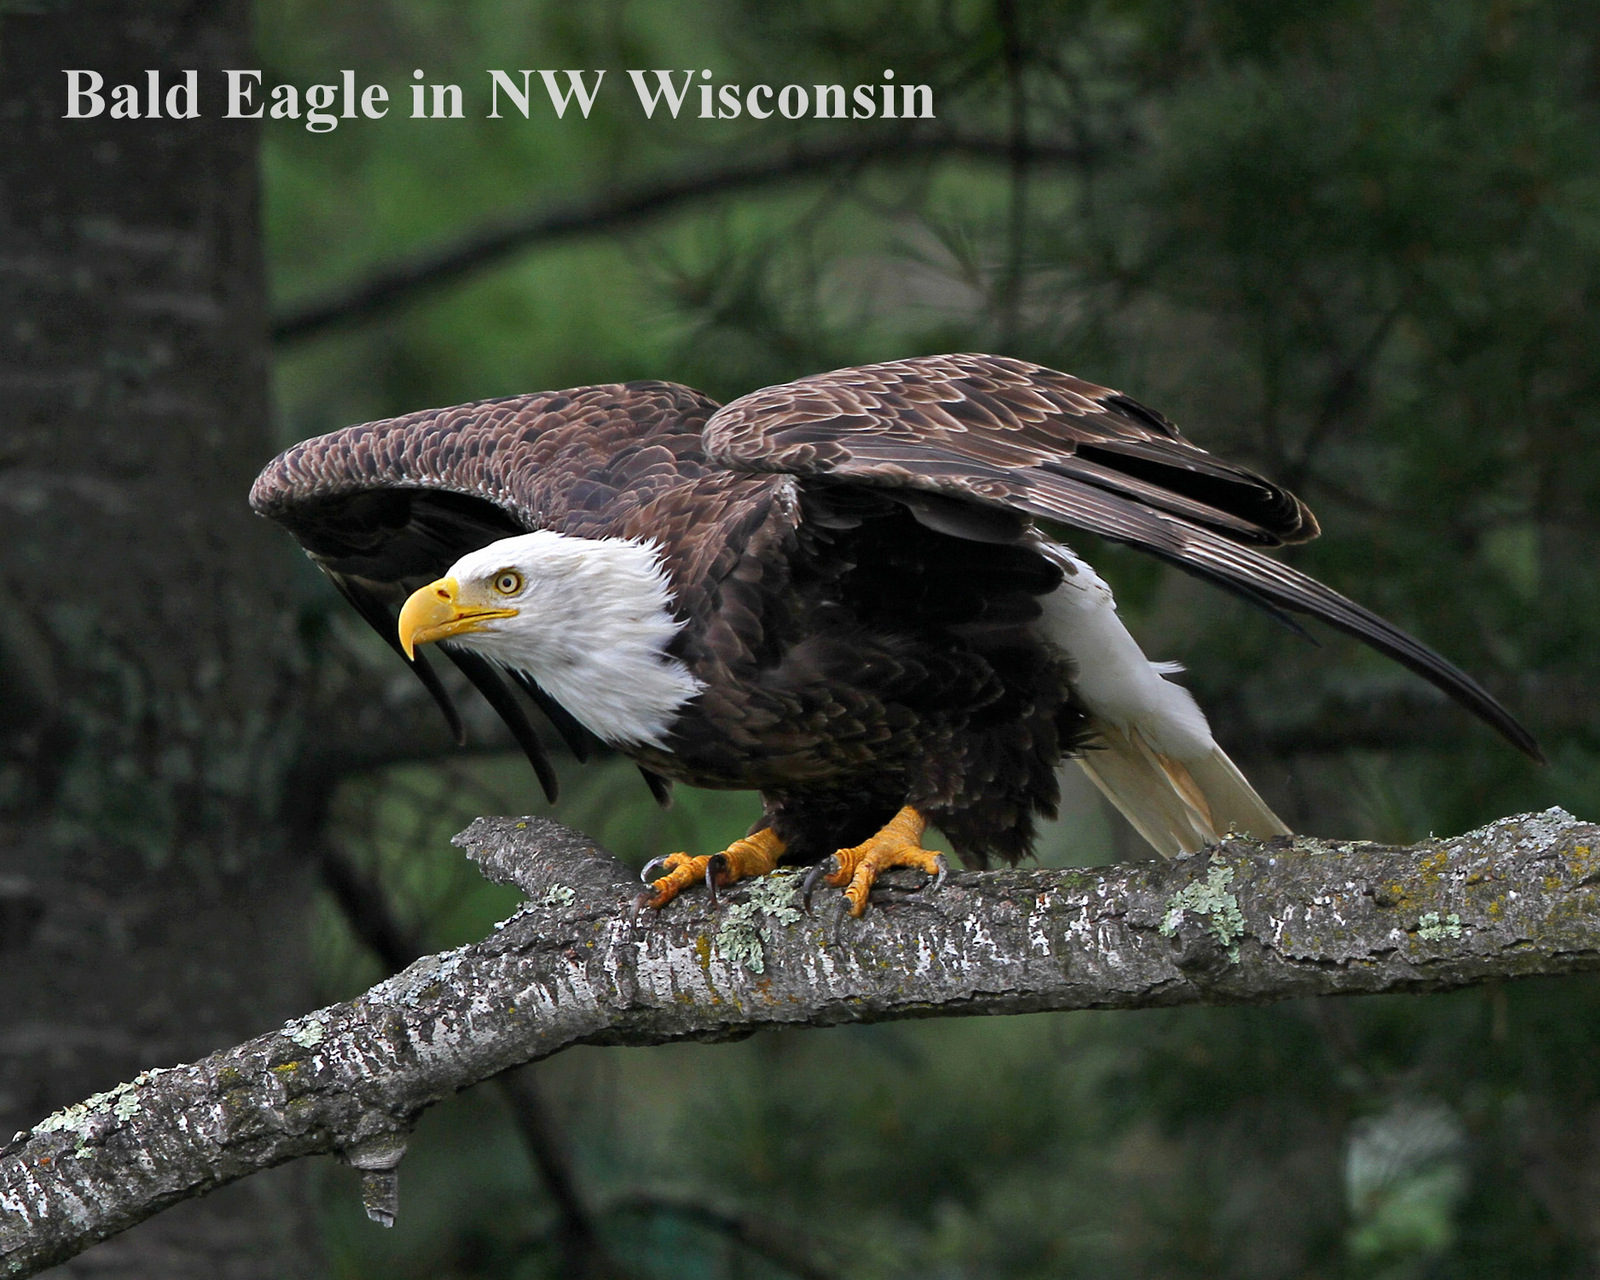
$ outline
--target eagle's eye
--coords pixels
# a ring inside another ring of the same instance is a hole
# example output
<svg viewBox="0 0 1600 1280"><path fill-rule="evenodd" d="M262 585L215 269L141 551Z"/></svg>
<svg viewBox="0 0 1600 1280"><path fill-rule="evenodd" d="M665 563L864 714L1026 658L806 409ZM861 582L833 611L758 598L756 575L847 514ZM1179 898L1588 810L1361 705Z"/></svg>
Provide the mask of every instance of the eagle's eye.
<svg viewBox="0 0 1600 1280"><path fill-rule="evenodd" d="M510 569L504 570L495 577L492 584L495 591L506 596L512 596L518 593L522 589L524 582L523 575Z"/></svg>

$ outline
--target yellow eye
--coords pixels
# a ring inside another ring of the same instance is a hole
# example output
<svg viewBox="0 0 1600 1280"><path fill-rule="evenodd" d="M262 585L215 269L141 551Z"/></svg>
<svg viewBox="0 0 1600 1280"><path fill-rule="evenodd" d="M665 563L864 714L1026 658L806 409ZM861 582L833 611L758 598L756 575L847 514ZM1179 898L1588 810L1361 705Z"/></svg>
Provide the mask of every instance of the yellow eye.
<svg viewBox="0 0 1600 1280"><path fill-rule="evenodd" d="M495 591L503 595L509 596L514 595L521 591L524 581L522 575L512 570L503 570L494 580L492 585Z"/></svg>

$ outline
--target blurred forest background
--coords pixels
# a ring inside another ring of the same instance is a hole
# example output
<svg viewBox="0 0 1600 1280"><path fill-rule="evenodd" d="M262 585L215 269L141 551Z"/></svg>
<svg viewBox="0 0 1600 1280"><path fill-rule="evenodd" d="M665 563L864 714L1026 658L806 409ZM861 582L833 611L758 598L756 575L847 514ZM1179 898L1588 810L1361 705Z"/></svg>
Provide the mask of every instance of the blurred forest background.
<svg viewBox="0 0 1600 1280"><path fill-rule="evenodd" d="M1579 0L1188 0L881 0L530 3L526 0L258 0L253 58L268 83L384 83L396 109L322 133L268 120L260 131L277 445L361 420L490 396L629 378L681 380L722 399L815 370L924 353L984 349L1028 358L1116 387L1167 413L1194 441L1295 487L1326 530L1295 562L1430 642L1493 689L1540 736L1551 765L1535 768L1403 670L1325 631L1310 646L1236 601L1130 553L1083 539L1151 656L1181 660L1225 747L1297 830L1404 842L1555 804L1600 818L1600 9ZM608 1274L648 1277L1584 1277L1600 1275L1600 1003L1592 979L1516 983L1439 997L901 1024L761 1035L736 1045L574 1050L426 1115L404 1168L401 1218L391 1233L365 1222L348 1169L318 1167L308 1191L329 1276L394 1280ZM456 752L397 662L282 538L273 552L302 679L323 690L380 689L357 749L330 750L307 730L277 820L323 873L281 941L310 1004L352 996L410 953L479 938L514 902L478 881L447 842L475 813L545 811L529 772L480 715L471 753ZM645 120L625 68L711 69L718 84L928 84L935 120ZM753 798L686 791L663 813L625 766L565 763L559 816L636 863L674 848L719 848L755 815ZM592 116L483 119L488 67L608 68ZM1137 839L1080 788L1040 849L1046 864L1146 856ZM463 119L407 119L413 69L467 90ZM81 796L15 783L10 799L92 809Z"/></svg>

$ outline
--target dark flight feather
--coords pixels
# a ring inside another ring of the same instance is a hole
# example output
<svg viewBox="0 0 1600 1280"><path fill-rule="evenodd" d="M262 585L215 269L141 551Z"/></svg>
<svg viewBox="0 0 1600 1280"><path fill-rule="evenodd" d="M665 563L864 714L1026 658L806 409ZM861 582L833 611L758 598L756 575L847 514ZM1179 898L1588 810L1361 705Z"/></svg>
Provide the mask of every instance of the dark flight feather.
<svg viewBox="0 0 1600 1280"><path fill-rule="evenodd" d="M407 657L397 635L394 613L385 607L375 593L344 574L326 569L326 575L344 598L396 653L406 660L445 717L452 738L457 746L464 746L467 740L466 730L457 708L423 652Z"/></svg>
<svg viewBox="0 0 1600 1280"><path fill-rule="evenodd" d="M645 782L658 806L663 809L670 808L673 801L672 781L643 766L639 766L638 771Z"/></svg>
<svg viewBox="0 0 1600 1280"><path fill-rule="evenodd" d="M507 675L523 689L556 730L576 760L581 763L588 761L593 736L558 702L545 691L532 677L521 671L507 671Z"/></svg>
<svg viewBox="0 0 1600 1280"><path fill-rule="evenodd" d="M559 795L559 781L542 743L503 677L504 673L492 663L469 649L457 646L444 648L445 655L479 691L504 722L533 768L549 801L554 804Z"/></svg>

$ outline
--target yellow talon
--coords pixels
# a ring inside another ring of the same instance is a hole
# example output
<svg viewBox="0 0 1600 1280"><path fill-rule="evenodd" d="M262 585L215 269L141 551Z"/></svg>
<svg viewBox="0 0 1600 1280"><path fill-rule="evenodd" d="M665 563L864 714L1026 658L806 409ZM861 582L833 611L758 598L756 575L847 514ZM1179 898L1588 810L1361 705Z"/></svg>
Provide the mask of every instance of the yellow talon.
<svg viewBox="0 0 1600 1280"><path fill-rule="evenodd" d="M659 863L669 874L648 883L656 892L646 905L659 910L690 885L706 880L708 869L714 860L720 859L721 863L712 874L711 884L718 887L730 885L739 880L770 873L775 868L785 849L784 842L768 827L739 840L717 854L693 856L680 852L653 861L645 867L644 875Z"/></svg>
<svg viewBox="0 0 1600 1280"><path fill-rule="evenodd" d="M902 866L918 868L939 880L943 879L946 868L942 855L922 848L921 838L926 828L926 819L913 807L905 806L878 832L860 845L838 850L834 856L838 865L836 870L828 875L825 882L834 887L846 886L845 895L851 903L850 914L858 918L865 912L872 886L883 871Z"/></svg>

